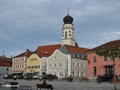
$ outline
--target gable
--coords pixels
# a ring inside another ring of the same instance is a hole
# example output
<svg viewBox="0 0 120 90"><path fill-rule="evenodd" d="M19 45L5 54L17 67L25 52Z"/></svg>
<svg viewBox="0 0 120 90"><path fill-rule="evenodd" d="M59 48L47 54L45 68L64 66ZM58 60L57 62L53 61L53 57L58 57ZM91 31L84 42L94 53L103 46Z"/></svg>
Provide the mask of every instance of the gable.
<svg viewBox="0 0 120 90"><path fill-rule="evenodd" d="M56 44L52 45L40 46L36 49L36 51L39 57L50 56L55 50L60 48L61 46L61 44Z"/></svg>

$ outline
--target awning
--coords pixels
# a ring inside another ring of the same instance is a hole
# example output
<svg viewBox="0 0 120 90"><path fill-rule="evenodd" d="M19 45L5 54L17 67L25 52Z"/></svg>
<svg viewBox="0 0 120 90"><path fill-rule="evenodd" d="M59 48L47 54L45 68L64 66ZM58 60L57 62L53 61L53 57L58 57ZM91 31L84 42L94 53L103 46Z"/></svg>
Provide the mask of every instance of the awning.
<svg viewBox="0 0 120 90"><path fill-rule="evenodd" d="M24 72L11 72L11 74L22 74Z"/></svg>
<svg viewBox="0 0 120 90"><path fill-rule="evenodd" d="M36 73L40 73L38 72L26 72L26 74L28 74L31 73L29 74Z"/></svg>

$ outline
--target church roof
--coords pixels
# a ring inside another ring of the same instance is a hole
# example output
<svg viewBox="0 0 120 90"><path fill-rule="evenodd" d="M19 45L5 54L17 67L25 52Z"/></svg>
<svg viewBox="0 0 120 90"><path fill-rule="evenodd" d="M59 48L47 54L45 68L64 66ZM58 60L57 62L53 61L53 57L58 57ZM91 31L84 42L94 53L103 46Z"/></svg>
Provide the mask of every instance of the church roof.
<svg viewBox="0 0 120 90"><path fill-rule="evenodd" d="M50 45L42 46L38 46L38 49L37 47L36 51L39 57L50 56L55 50L60 48L61 46L61 44L53 44L55 45Z"/></svg>
<svg viewBox="0 0 120 90"><path fill-rule="evenodd" d="M86 51L90 50L88 48L84 48L76 46L73 46L65 45L69 53L70 52L77 53L86 54Z"/></svg>
<svg viewBox="0 0 120 90"><path fill-rule="evenodd" d="M72 24L73 20L74 19L70 16L69 15L69 14L63 18L64 24Z"/></svg>
<svg viewBox="0 0 120 90"><path fill-rule="evenodd" d="M37 53L39 57L47 57L53 54L53 53L56 49L60 49L61 48L61 44L55 44L53 45L39 46L38 47L36 50ZM85 54L87 50L90 50L86 48L79 47L77 43L76 42L76 46L73 46L65 45L66 48L69 53L71 52L76 53L80 53Z"/></svg>

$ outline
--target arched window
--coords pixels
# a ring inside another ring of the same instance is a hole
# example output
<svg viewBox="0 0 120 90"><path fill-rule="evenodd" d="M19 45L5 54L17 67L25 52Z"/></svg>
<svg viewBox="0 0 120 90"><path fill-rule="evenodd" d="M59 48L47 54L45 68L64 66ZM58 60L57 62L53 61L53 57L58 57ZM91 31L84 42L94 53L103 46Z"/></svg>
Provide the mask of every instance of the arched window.
<svg viewBox="0 0 120 90"><path fill-rule="evenodd" d="M65 32L65 39L67 39L67 32Z"/></svg>

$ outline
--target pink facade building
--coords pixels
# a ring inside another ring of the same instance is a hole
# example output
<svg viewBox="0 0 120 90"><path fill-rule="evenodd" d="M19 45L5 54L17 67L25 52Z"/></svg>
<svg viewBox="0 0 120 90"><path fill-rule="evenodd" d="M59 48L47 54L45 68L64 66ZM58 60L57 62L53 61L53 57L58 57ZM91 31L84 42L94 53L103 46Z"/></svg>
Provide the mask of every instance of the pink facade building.
<svg viewBox="0 0 120 90"><path fill-rule="evenodd" d="M112 41L99 46L92 49L87 52L88 58L88 77L92 79L92 78L96 78L98 75L109 74L113 74L114 73L113 62L113 58L111 57L106 57L108 58L102 57L100 57L100 56L96 54L96 50L102 49L103 47L106 48L117 46L120 47L120 40L114 40L116 41ZM120 57L116 58L115 59L115 65L116 63L115 68L115 73L117 76L120 75Z"/></svg>

